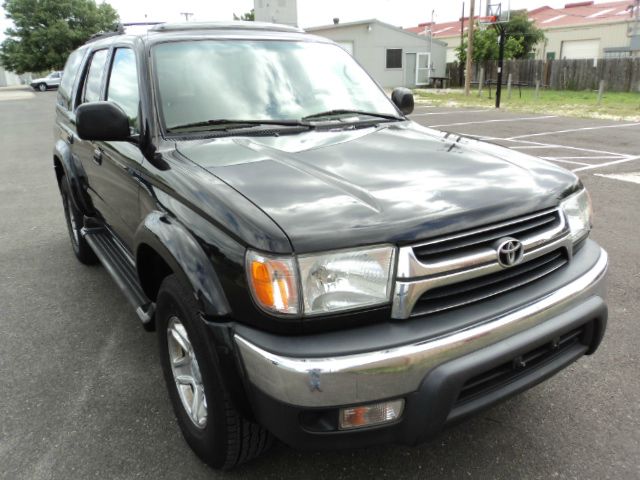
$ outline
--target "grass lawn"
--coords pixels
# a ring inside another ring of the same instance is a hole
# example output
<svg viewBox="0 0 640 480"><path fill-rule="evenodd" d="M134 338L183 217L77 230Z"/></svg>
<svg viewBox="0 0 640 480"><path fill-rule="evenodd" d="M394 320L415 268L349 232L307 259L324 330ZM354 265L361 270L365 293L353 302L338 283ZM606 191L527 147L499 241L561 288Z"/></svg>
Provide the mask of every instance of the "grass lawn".
<svg viewBox="0 0 640 480"><path fill-rule="evenodd" d="M640 121L640 92L627 93L619 92L605 92L599 106L597 102L597 91L540 90L539 98L535 98L535 88L522 88L521 95L517 87L512 88L511 96L509 100L506 85L502 89L501 108L506 110L580 117L601 118L630 121ZM489 90L486 86L480 98L476 87L469 96L465 97L462 90L450 89L418 89L414 90L416 101L438 106L461 107L482 107L491 108L495 107L495 86L491 87L491 98L489 98Z"/></svg>

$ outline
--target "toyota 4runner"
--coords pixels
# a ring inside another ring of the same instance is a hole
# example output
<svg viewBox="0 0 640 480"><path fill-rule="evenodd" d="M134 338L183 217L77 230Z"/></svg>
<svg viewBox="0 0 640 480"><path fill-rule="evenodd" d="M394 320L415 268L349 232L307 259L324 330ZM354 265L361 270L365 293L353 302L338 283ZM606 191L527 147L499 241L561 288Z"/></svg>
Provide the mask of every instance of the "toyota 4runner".
<svg viewBox="0 0 640 480"><path fill-rule="evenodd" d="M608 255L590 238L591 200L577 177L560 167L499 146L419 126L406 117L413 110L412 92L399 87L390 100L349 54L331 41L285 26L243 22L212 24L158 24L136 34L114 33L95 38L69 55L58 94L54 164L73 250L83 264L103 263L147 329L157 329L164 378L181 430L193 450L212 467L228 468L261 454L275 438L301 449L334 449L389 443L413 444L433 437L444 427L547 378L599 346L608 319L603 289Z"/></svg>

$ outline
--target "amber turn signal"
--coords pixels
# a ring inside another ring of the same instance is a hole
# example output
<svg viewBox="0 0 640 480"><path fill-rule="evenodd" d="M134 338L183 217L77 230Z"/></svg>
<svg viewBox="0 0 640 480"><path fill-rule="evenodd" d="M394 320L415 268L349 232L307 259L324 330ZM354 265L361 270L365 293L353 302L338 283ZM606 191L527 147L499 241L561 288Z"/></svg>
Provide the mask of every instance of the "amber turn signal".
<svg viewBox="0 0 640 480"><path fill-rule="evenodd" d="M271 312L282 314L298 314L298 306L297 281L294 259L290 257L276 258L250 251L247 255L247 263L250 287L255 301L262 308Z"/></svg>

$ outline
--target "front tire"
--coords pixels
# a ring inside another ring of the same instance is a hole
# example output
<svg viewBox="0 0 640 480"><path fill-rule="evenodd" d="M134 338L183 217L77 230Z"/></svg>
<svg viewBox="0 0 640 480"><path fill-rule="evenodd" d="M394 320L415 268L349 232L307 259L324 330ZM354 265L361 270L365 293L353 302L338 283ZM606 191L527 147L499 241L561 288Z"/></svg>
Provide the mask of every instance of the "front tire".
<svg viewBox="0 0 640 480"><path fill-rule="evenodd" d="M41 92L43 92L47 91L47 85L44 83L40 83L37 88Z"/></svg>
<svg viewBox="0 0 640 480"><path fill-rule="evenodd" d="M165 278L158 293L156 317L162 368L169 394L178 423L187 442L198 456L206 463L214 468L227 470L258 456L272 445L272 437L264 428L243 418L232 405L222 380L214 347L207 342L207 335L192 291L181 283L176 275L172 274Z"/></svg>
<svg viewBox="0 0 640 480"><path fill-rule="evenodd" d="M60 188L64 210L66 223L70 238L73 251L77 259L82 263L88 265L93 265L98 263L98 259L82 234L83 217L81 212L77 209L72 200L69 186L65 175L60 179Z"/></svg>

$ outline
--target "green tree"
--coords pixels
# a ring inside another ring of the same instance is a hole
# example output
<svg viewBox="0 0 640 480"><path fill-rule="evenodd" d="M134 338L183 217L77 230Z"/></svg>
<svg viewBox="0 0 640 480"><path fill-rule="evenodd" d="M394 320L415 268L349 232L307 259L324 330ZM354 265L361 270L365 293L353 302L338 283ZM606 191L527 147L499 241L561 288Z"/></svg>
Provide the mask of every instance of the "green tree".
<svg viewBox="0 0 640 480"><path fill-rule="evenodd" d="M544 32L536 27L533 21L529 20L525 11L518 11L513 14L509 22L504 25L506 32L504 59L526 58L533 50L538 43L544 40ZM474 49L473 58L474 62L482 63L492 60L497 60L499 55L499 34L496 28L489 26L483 29L479 28L474 29ZM456 50L458 59L463 65L466 61L467 39Z"/></svg>
<svg viewBox="0 0 640 480"><path fill-rule="evenodd" d="M0 46L0 63L7 69L20 73L62 69L69 53L82 44L92 35L101 31L114 30L119 18L117 13L110 4L103 3L97 6L94 0L7 0L2 4L8 18L14 25L5 31L7 37Z"/></svg>
<svg viewBox="0 0 640 480"><path fill-rule="evenodd" d="M507 36L517 38L522 48L520 52L513 58L527 58L534 50L537 44L542 42L546 39L543 30L537 28L534 22L528 19L526 11L515 11L512 15L507 25Z"/></svg>
<svg viewBox="0 0 640 480"><path fill-rule="evenodd" d="M233 14L233 19L237 21L237 20L250 21L255 21L255 10L253 9L249 12L245 13L240 16L238 16L235 14Z"/></svg>

